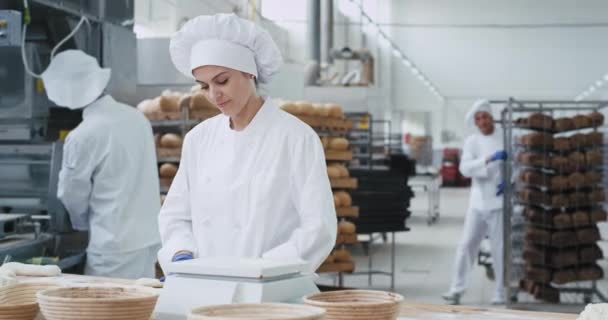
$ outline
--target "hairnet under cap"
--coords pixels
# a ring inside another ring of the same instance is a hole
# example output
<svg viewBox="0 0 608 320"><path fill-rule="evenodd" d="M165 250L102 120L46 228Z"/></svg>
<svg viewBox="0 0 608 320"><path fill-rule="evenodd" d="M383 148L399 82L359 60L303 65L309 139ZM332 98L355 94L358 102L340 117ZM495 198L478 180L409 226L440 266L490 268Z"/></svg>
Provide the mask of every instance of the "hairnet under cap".
<svg viewBox="0 0 608 320"><path fill-rule="evenodd" d="M199 16L188 21L172 38L170 44L170 50L171 58L176 68L183 74L192 78L192 71L199 67L207 65L216 65L237 70L255 75L260 83L268 83L272 76L277 73L283 62L281 54L278 48L268 32L248 20L240 18L234 14L217 14L211 16L207 15Z"/></svg>
<svg viewBox="0 0 608 320"><path fill-rule="evenodd" d="M465 117L465 125L471 128L475 128L475 114L478 112L486 112L492 115L492 109L491 105L489 101L484 99L480 99L482 100L477 100L473 105Z"/></svg>

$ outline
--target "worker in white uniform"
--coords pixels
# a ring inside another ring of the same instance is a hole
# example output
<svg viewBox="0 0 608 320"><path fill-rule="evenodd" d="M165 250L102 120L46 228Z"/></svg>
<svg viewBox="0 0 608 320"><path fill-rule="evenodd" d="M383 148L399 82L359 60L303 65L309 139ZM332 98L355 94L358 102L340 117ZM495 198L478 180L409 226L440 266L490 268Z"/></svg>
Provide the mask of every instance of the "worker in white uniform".
<svg viewBox="0 0 608 320"><path fill-rule="evenodd" d="M313 272L328 255L335 244L337 229L336 214L325 162L324 151L318 135L305 123L280 109L274 100L258 95L255 82L267 83L283 63L280 51L268 33L250 21L240 18L233 14L220 14L211 16L199 16L189 21L171 38L170 51L173 63L181 73L196 80L207 99L220 110L221 114L205 121L193 128L184 139L180 165L161 210L159 220L162 242L159 260L164 269L170 261L219 256L274 259L285 261L301 261L309 264L306 271Z"/></svg>
<svg viewBox="0 0 608 320"><path fill-rule="evenodd" d="M442 297L453 304L459 304L462 295L466 287L466 279L471 269L479 249L480 244L484 237L489 236L491 245L492 264L495 274L496 284L492 304L504 304L503 267L503 197L501 196L503 185L501 164L507 157L501 132L495 128L492 115L491 104L486 100L481 100L476 102L466 116L465 122L467 126L477 131L466 139L462 152L462 156L459 169L464 176L472 178L469 206L465 219L463 234L456 252L454 273L450 290Z"/></svg>
<svg viewBox="0 0 608 320"><path fill-rule="evenodd" d="M56 55L42 76L48 98L59 106L74 109L83 108L83 121L68 134L64 145L62 166L60 170L57 195L69 213L73 227L77 230L89 230L89 235L85 271L87 275L129 278L154 277L156 256L160 246L157 216L160 209L159 185L154 140L150 123L135 108L118 102L104 92L110 78L110 70L100 68L96 59L78 50L67 50Z"/></svg>

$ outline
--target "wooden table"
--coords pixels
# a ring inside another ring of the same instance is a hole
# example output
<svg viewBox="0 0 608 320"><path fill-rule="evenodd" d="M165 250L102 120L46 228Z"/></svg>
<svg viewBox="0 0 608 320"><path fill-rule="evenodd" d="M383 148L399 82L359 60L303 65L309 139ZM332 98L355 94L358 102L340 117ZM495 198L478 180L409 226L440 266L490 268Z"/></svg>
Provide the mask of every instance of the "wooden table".
<svg viewBox="0 0 608 320"><path fill-rule="evenodd" d="M429 304L425 304L413 302L405 302L401 312L399 320L493 320L576 320L577 316L573 314L553 313L539 312L521 311L505 309L492 309L480 307L460 306Z"/></svg>

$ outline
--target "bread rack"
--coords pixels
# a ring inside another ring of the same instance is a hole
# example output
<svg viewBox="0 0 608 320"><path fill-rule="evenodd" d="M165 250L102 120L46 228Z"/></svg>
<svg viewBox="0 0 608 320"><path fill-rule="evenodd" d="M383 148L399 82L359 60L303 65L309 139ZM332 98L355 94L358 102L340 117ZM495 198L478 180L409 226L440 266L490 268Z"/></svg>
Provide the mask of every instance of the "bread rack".
<svg viewBox="0 0 608 320"><path fill-rule="evenodd" d="M603 115L607 115L605 108L608 104L608 101L552 101L548 100L528 101L522 101L511 98L505 101L491 101L492 105L502 108L500 119L497 123L501 124L504 135L504 145L509 157L503 164L503 177L512 183L505 183L504 198L504 279L507 302L507 307L512 307L516 304L523 302L531 302L540 296L542 300L553 302L572 303L607 302L606 297L597 286L597 280L583 281L576 280L565 284L557 284L553 283L555 272L561 270L554 266L548 267L551 277L550 283L528 287L530 292L541 293L534 296L525 294L526 280L522 281L526 272L525 261L523 257L524 237L523 229L535 223L525 219L522 213L522 205L517 193L522 189L522 182L517 181L522 165L517 161L516 156L523 148L517 143L519 134L526 134L532 132L545 132L558 137L564 132L555 132L552 128L548 129L524 127L515 120L520 117L528 116L535 113L539 113L550 116L554 119L561 117L604 111ZM602 125L568 130L569 135L578 132L600 132L605 134L605 129ZM584 204L590 212L595 206L601 210L602 204L589 201ZM547 287L555 292L557 300L541 294ZM597 148L602 151L605 162L606 156L605 139ZM546 252L558 253L561 248L555 249L545 248ZM572 250L580 253L581 246L579 242ZM550 152L554 155L555 150L538 150L546 155ZM563 174L559 172L544 171L545 169L535 168L549 174ZM593 190L601 188L596 184L587 186ZM592 169L587 166L584 170L597 170L601 173L602 167ZM577 210L563 207L555 210ZM546 208L541 208L542 212L551 212ZM582 269L572 269L577 274ZM548 194L548 190L540 189L540 191ZM580 268L580 264L580 259L575 267ZM578 227L572 226L573 231ZM605 179L601 183L605 186ZM583 206L578 202L576 206ZM601 166L606 166L604 161Z"/></svg>

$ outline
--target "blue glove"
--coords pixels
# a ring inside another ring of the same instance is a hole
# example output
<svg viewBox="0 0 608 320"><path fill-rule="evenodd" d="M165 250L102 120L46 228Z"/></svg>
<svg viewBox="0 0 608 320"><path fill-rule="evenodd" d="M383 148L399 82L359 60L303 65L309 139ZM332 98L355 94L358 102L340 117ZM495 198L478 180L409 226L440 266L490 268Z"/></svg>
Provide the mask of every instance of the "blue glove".
<svg viewBox="0 0 608 320"><path fill-rule="evenodd" d="M490 158L489 160L490 162L499 160L503 160L503 161L507 159L507 155L506 151L502 150L498 151L496 151Z"/></svg>
<svg viewBox="0 0 608 320"><path fill-rule="evenodd" d="M497 190L496 195L497 197L503 194L504 193L504 189L505 185L504 182L502 182L497 186Z"/></svg>
<svg viewBox="0 0 608 320"><path fill-rule="evenodd" d="M187 260L191 260L193 259L193 255L190 253L178 253L180 254L176 254L172 259L172 262L183 261Z"/></svg>

